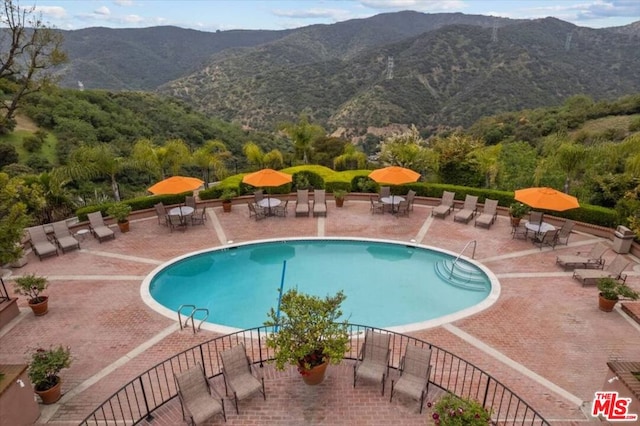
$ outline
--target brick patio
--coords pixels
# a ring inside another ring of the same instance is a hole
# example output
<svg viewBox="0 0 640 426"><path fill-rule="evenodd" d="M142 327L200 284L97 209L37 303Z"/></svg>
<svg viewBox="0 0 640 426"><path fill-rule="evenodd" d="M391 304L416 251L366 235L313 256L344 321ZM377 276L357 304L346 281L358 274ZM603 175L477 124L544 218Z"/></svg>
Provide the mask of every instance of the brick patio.
<svg viewBox="0 0 640 426"><path fill-rule="evenodd" d="M115 227L116 239L100 244L90 236L81 241L82 249L40 261L31 253L26 266L12 271L14 275L36 272L51 278L49 314L34 318L22 297L19 302L22 315L0 331L0 363L22 363L32 348L61 344L70 346L75 360L70 369L62 371L64 398L55 406L42 407L41 422L51 425L77 424L112 393L146 369L180 351L216 336L208 330L193 335L190 330L180 331L177 322L150 309L140 298L140 282L158 264L185 253L235 242L293 236L349 236L411 241L459 252L469 240L478 240L475 258L493 271L501 282L501 294L495 305L474 315L440 327L413 332L413 336L435 344L478 366L512 389L554 425L582 424L590 421L579 408L580 400L589 404L607 376L607 360L637 360L640 353L640 327L618 309L610 314L597 310L597 289L582 286L554 263L557 255L588 250L600 238L580 233L572 235L567 246L541 250L526 241L511 239L509 220L501 216L489 230L454 222L451 215L444 220L430 218L431 207L416 205L409 218L370 214L368 202L348 200L340 210L328 200L328 218L294 218L292 202L286 218L271 217L257 222L250 218L246 204L234 205L232 213L223 213L220 207L213 208L205 225L171 233L152 216L132 220L130 233L122 234ZM241 403L241 415L236 415L231 402L227 402L228 424L238 424L423 424L429 420L429 410L418 416L416 402L398 400L390 404L375 386L351 386L351 368L345 360L344 365L331 367L328 380L319 387L305 387L293 372L273 374L267 382L267 402L255 397ZM152 426L181 422L180 406L174 400L156 413ZM639 260L629 255L633 263L626 283L640 291ZM626 303L629 311L639 313L638 303ZM604 257L609 262L616 253L608 251ZM11 279L5 279L11 294ZM145 343L145 350L135 350Z"/></svg>

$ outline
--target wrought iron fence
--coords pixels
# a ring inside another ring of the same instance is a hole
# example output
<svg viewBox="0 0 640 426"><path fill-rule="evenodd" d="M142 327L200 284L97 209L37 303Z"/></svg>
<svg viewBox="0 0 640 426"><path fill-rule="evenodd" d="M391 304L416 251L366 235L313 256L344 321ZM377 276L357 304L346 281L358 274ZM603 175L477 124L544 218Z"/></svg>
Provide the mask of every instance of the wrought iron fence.
<svg viewBox="0 0 640 426"><path fill-rule="evenodd" d="M265 326L245 330L215 338L181 352L152 367L122 387L84 419L79 425L134 425L145 419L152 420L154 411L177 396L177 390L174 379L175 374L188 369L200 363L204 367L207 378L221 375L219 355L222 351L243 342L252 362L261 366L274 357L273 349L267 348L265 336L273 330ZM503 384L479 368L448 351L424 341L406 335L372 327L350 324L351 345L343 358L355 361L364 340L365 330L370 329L391 334L391 350L390 367L397 370L407 345L427 346L432 349L430 385L434 385L459 397L475 399L492 412L492 423L503 425L550 425L539 413Z"/></svg>

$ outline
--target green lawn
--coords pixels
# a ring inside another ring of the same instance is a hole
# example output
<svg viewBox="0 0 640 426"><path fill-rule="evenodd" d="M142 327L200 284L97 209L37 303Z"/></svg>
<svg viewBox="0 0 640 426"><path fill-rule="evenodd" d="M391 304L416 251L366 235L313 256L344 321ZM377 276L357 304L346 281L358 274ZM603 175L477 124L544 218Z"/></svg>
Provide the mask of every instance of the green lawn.
<svg viewBox="0 0 640 426"><path fill-rule="evenodd" d="M39 153L30 153L24 149L22 141L24 137L31 135L32 132L24 130L18 130L6 135L0 135L0 142L7 142L14 146L19 155L19 160L21 164L26 164L31 155L40 155L54 165L57 164L57 157L56 153L57 137L49 132L46 139Z"/></svg>

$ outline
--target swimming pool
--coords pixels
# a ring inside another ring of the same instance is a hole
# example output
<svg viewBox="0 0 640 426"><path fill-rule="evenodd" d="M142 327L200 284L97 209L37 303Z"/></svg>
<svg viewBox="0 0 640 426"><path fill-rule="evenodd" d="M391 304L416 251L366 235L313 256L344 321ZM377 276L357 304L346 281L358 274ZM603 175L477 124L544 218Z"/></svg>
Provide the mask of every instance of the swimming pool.
<svg viewBox="0 0 640 426"><path fill-rule="evenodd" d="M477 270L486 280L481 291L471 291L451 285L439 278L435 272L435 263L454 259L456 254L427 246L369 239L346 239L304 238L281 240L265 240L187 254L159 266L142 282L141 293L143 300L154 309L173 319L177 318L176 312L181 305L188 304L209 309L210 314L203 328L224 332L262 325L270 308L277 306L278 290L282 281L285 289L295 287L307 293L323 296L343 290L348 297L343 304L344 316L352 323L363 324L403 332L430 327L461 318L483 309L495 302L499 293L499 282L485 266L466 258L462 260Z"/></svg>

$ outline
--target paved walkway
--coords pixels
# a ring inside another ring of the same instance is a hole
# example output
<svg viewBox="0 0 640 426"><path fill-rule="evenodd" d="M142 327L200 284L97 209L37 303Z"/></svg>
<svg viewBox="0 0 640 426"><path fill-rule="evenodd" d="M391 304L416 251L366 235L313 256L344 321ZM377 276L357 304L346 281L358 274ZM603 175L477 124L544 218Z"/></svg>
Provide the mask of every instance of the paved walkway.
<svg viewBox="0 0 640 426"><path fill-rule="evenodd" d="M181 350L216 336L213 332L180 331L176 321L156 313L140 300L140 282L160 263L189 252L234 242L293 236L338 236L380 238L415 242L459 252L469 240L478 240L475 258L493 271L501 281L501 294L495 305L474 315L442 326L409 333L446 349L482 368L522 397L553 424L582 424L589 421L579 406L585 402L589 405L596 391L601 389L607 374L606 361L613 359L637 359L640 352L640 327L618 308L611 314L597 309L597 289L582 286L554 263L558 254L588 251L599 238L584 234L572 234L568 246L540 249L525 241L511 239L509 219L500 217L490 230L453 222L453 218L432 219L430 207L416 205L409 218L370 214L368 203L348 200L340 210L330 200L327 218L295 218L290 204L288 218L271 217L257 222L249 218L246 205L235 205L231 213L223 213L220 208L211 209L207 224L172 233L152 217L131 221L131 232L121 235L116 227L117 239L100 244L90 236L80 243L83 249L40 261L31 253L28 264L12 272L17 275L35 272L49 277L50 312L44 317L34 317L21 297L21 316L0 331L0 363L24 363L31 349L60 344L69 346L75 359L70 369L62 371L64 396L56 405L43 407L40 422L53 425L77 424L112 393L141 372ZM420 417L409 402L390 403L372 385L349 389L350 366L333 367L328 383L316 391L299 386L295 375L276 375L268 382L268 402L251 400L237 417L229 404L229 424L356 424L423 423L429 416L428 410ZM179 404L168 404L151 424L174 424L181 419ZM627 282L640 291L639 260L629 256L633 262ZM616 253L609 251L605 257L609 262ZM310 411L298 410L305 405Z"/></svg>

